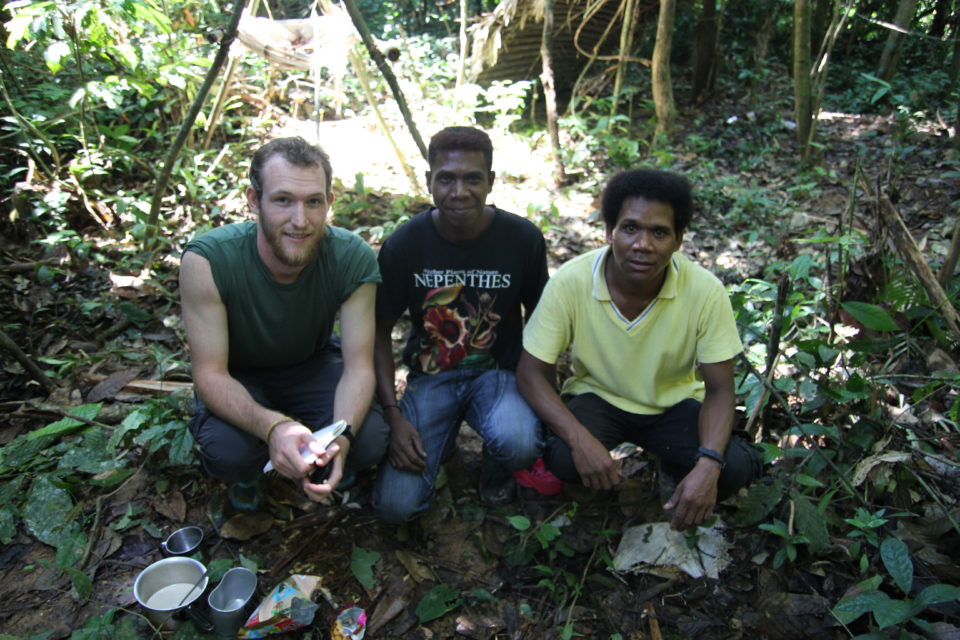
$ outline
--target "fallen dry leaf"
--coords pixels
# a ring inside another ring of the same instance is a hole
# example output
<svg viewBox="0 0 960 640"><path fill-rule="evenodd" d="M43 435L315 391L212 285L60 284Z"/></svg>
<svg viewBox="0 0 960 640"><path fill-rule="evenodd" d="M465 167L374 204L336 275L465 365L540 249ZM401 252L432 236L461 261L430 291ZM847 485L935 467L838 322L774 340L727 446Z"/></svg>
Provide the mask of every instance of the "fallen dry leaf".
<svg viewBox="0 0 960 640"><path fill-rule="evenodd" d="M122 369L115 372L94 386L87 395L86 401L91 403L113 398L117 392L121 390L125 385L137 377L139 371L132 369Z"/></svg>
<svg viewBox="0 0 960 640"><path fill-rule="evenodd" d="M396 550L396 557L404 567L415 582L419 583L425 580L430 580L436 582L440 582L439 578L430 566L424 563L421 559L410 553L404 550Z"/></svg>
<svg viewBox="0 0 960 640"><path fill-rule="evenodd" d="M458 635L464 636L473 640L488 640L494 636L499 630L505 627L503 620L489 616L459 616L456 621L457 625L456 630Z"/></svg>
<svg viewBox="0 0 960 640"><path fill-rule="evenodd" d="M272 516L266 513L260 512L255 513L244 513L238 514L230 518L220 529L220 535L224 538L245 541L269 531L274 524L274 520Z"/></svg>
<svg viewBox="0 0 960 640"><path fill-rule="evenodd" d="M368 632L372 637L387 623L408 608L409 602L407 596L410 584L404 579L399 579L394 581L386 588L384 597L379 601L369 619L367 627Z"/></svg>
<svg viewBox="0 0 960 640"><path fill-rule="evenodd" d="M164 496L161 496L152 502L154 510L158 513L177 523L183 522L186 516L186 504L182 492L175 490Z"/></svg>

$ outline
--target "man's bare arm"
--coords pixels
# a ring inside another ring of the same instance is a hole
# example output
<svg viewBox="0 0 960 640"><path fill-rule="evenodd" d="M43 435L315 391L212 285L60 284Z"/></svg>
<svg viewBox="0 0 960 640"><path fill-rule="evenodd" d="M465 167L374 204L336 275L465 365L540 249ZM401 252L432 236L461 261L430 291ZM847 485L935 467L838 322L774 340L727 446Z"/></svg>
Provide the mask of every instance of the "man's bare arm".
<svg viewBox="0 0 960 640"><path fill-rule="evenodd" d="M698 428L700 446L711 449L723 455L731 438L735 411L734 366L732 360L700 365L705 385L705 397L699 413ZM716 505L718 480L722 469L720 462L703 455L697 461L693 469L680 481L674 494L664 508L676 510L670 524L673 529L682 530L701 525L710 518Z"/></svg>
<svg viewBox="0 0 960 640"><path fill-rule="evenodd" d="M556 374L555 365L540 360L523 350L516 372L518 387L521 393L543 422L570 447L576 469L585 485L592 488L610 489L620 483L619 471L607 448L581 424L562 401L555 387Z"/></svg>
<svg viewBox="0 0 960 640"><path fill-rule="evenodd" d="M397 406L395 387L395 366L392 347L392 331L397 319L379 316L376 320L376 333L375 362L378 397L384 408L384 417L390 428L390 440L388 452L388 459L395 468L418 472L426 468L426 452L416 427L404 417Z"/></svg>
<svg viewBox="0 0 960 640"><path fill-rule="evenodd" d="M265 440L269 429L284 414L266 408L257 403L246 390L228 371L228 327L226 310L214 282L209 262L198 254L188 251L183 255L180 272L180 290L183 318L190 347L193 376L197 391L204 404L219 417Z"/></svg>
<svg viewBox="0 0 960 640"><path fill-rule="evenodd" d="M373 364L374 352L374 304L376 289L375 283L365 283L360 285L342 305L340 311L341 347L344 366L342 375L335 392L333 416L334 420L344 420L351 425L354 434L358 433L369 410L376 383ZM348 448L349 444L346 438L339 438L340 446Z"/></svg>

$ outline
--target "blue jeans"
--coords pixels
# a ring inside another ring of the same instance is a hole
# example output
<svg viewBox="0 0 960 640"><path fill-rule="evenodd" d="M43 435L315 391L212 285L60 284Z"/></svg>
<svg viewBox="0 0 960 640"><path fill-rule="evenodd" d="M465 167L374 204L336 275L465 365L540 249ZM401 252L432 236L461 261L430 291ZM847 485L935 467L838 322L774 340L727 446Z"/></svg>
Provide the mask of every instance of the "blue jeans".
<svg viewBox="0 0 960 640"><path fill-rule="evenodd" d="M411 378L399 404L402 415L416 427L427 453L426 468L420 473L397 469L385 458L379 468L373 498L374 509L382 520L391 523L407 522L428 509L435 496L435 483L442 460L454 447L460 423L463 418L482 438L487 455L510 472L528 468L542 455L544 443L539 420L519 393L513 372L501 370L456 370Z"/></svg>
<svg viewBox="0 0 960 640"><path fill-rule="evenodd" d="M335 336L321 352L305 362L288 367L273 369L250 369L230 372L262 406L282 412L317 430L332 421L335 389L344 368L338 340ZM188 425L199 447L200 458L207 473L227 483L250 481L260 476L263 467L269 459L269 447L260 438L223 420L214 414L196 397L196 414ZM372 467L378 463L386 451L389 428L383 419L380 405L374 400L346 460L347 469L358 470Z"/></svg>

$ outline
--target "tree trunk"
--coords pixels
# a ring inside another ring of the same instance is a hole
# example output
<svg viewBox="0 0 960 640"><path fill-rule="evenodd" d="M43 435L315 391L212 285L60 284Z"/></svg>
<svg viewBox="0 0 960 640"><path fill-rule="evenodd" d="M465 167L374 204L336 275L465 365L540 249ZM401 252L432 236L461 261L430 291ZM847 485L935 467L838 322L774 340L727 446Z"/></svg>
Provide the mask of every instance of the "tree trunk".
<svg viewBox="0 0 960 640"><path fill-rule="evenodd" d="M896 72L904 38L904 34L896 30L890 30L881 57L876 76L888 82L892 80ZM905 31L910 28L915 13L918 0L901 0L894 20L894 24Z"/></svg>
<svg viewBox="0 0 960 640"><path fill-rule="evenodd" d="M552 57L553 45L554 15L554 0L544 0L544 20L540 53L542 60L542 69L541 80L544 91L548 130L554 167L554 184L558 188L566 184L566 175L560 152L560 144L558 127L557 106Z"/></svg>
<svg viewBox="0 0 960 640"><path fill-rule="evenodd" d="M695 103L703 102L713 93L715 86L718 62L717 52L719 24L717 13L716 0L704 0L703 5L696 29L692 54L692 98Z"/></svg>
<svg viewBox="0 0 960 640"><path fill-rule="evenodd" d="M796 132L797 140L800 145L802 158L806 159L808 151L810 132L812 124L812 92L810 71L811 67L811 8L808 0L796 0L794 7L793 62Z"/></svg>
<svg viewBox="0 0 960 640"><path fill-rule="evenodd" d="M950 68L949 69L950 86L957 86L960 75L960 6L958 6L953 16L952 25L951 36L953 40L953 50ZM955 126L960 133L960 111L958 111L958 121ZM955 137L960 138L960 134Z"/></svg>
<svg viewBox="0 0 960 640"><path fill-rule="evenodd" d="M950 16L952 0L937 0L934 12L934 16L928 31L928 35L937 38L941 38L945 35Z"/></svg>
<svg viewBox="0 0 960 640"><path fill-rule="evenodd" d="M620 94L628 57L632 48L632 30L635 0L626 0L623 4L623 21L621 25L619 52L615 76L608 131L612 129L614 121L613 117L618 113Z"/></svg>
<svg viewBox="0 0 960 640"><path fill-rule="evenodd" d="M770 42L776 31L776 23L778 14L779 4L767 2L762 8L765 15L764 20L756 34L753 53L754 71L750 79L750 100L753 101L764 79L766 66L766 60L768 55Z"/></svg>
<svg viewBox="0 0 960 640"><path fill-rule="evenodd" d="M834 14L824 36L816 61L811 68L809 74L811 100L810 107L811 121L805 142L801 142L806 160L814 136L826 87L827 74L832 53L839 35L844 32L844 27L847 16L851 14L855 0L847 0L845 5L836 4Z"/></svg>
<svg viewBox="0 0 960 640"><path fill-rule="evenodd" d="M810 0L814 3L811 12L811 43L814 45L823 41L831 16L831 10L834 4L834 0Z"/></svg>
<svg viewBox="0 0 960 640"><path fill-rule="evenodd" d="M670 56L672 41L672 35L676 6L676 0L661 0L658 21L656 40L652 61L652 90L657 120L655 136L668 136L672 130L676 116L676 111L672 88L670 69Z"/></svg>
<svg viewBox="0 0 960 640"><path fill-rule="evenodd" d="M460 18L459 39L460 49L457 69L456 84L458 88L464 84L465 80L465 75L466 59L468 51L468 38L467 31L468 9L468 0L460 0Z"/></svg>

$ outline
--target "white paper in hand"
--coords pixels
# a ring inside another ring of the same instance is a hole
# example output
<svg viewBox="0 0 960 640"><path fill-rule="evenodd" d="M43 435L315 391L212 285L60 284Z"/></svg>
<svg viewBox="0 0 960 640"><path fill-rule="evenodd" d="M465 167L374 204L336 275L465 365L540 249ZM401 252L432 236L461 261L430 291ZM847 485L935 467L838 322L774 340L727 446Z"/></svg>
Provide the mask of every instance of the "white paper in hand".
<svg viewBox="0 0 960 640"><path fill-rule="evenodd" d="M345 420L340 420L336 422L313 432L313 439L324 449L328 448L333 441L346 430L347 424ZM312 464L318 459L308 446L305 445L300 447L300 453L304 461L308 464ZM262 472L266 473L273 469L272 463L268 461L264 467Z"/></svg>

